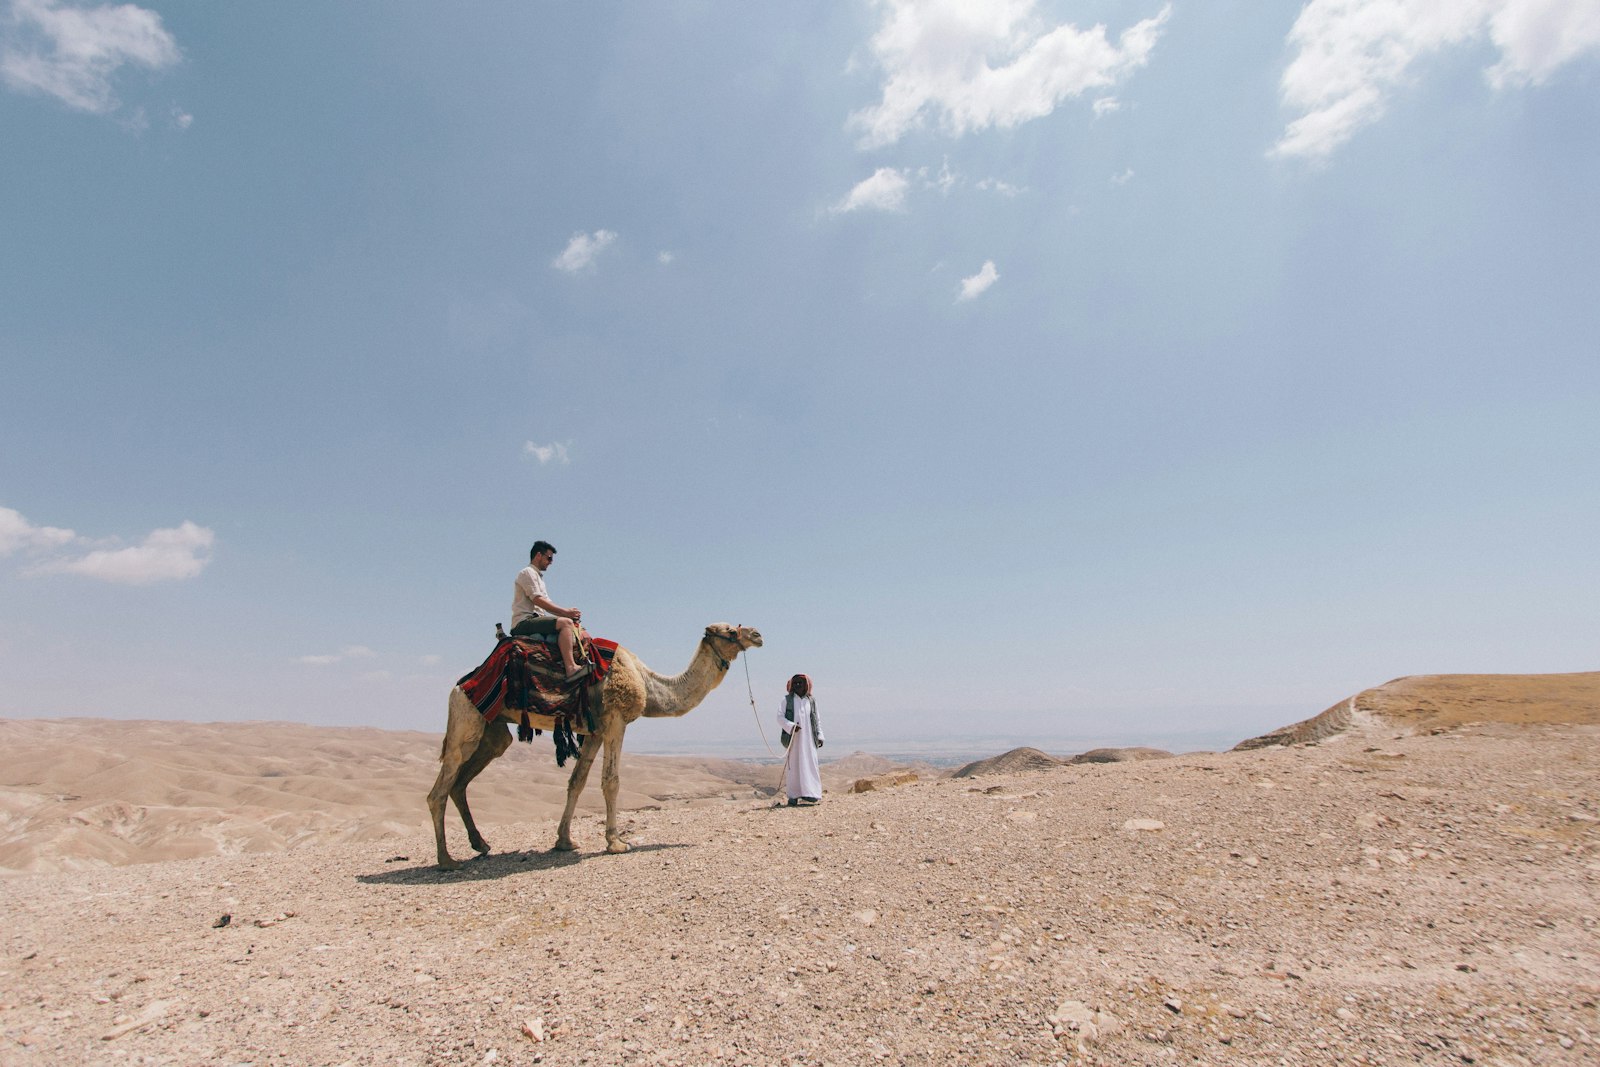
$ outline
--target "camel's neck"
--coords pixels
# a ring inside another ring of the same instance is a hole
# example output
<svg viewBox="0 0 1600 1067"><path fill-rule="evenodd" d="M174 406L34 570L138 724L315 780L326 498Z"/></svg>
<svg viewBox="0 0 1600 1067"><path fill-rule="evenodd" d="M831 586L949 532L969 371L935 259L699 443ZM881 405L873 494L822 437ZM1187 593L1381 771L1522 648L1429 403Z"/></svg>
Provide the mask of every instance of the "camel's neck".
<svg viewBox="0 0 1600 1067"><path fill-rule="evenodd" d="M732 659L718 649L724 645L714 646L712 639L708 637L702 639L691 662L683 672L673 677L662 676L644 667L646 703L642 714L646 717L672 717L684 715L699 704L709 692L722 682Z"/></svg>

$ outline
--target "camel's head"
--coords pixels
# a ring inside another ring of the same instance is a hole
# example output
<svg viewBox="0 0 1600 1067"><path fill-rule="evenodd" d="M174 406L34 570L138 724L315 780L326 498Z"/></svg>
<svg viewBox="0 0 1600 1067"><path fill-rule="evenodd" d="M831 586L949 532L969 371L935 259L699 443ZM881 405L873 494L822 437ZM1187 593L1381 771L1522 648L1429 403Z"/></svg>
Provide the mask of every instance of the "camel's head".
<svg viewBox="0 0 1600 1067"><path fill-rule="evenodd" d="M707 627L705 633L707 638L711 638L719 642L733 642L739 651L762 646L763 641L759 632L753 628L719 623Z"/></svg>

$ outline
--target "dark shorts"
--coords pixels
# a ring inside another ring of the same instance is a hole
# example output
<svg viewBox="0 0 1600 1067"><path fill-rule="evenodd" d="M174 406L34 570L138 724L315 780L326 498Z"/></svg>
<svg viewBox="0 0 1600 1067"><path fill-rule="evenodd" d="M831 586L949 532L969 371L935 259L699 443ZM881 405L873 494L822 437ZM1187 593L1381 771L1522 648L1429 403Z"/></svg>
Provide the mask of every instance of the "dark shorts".
<svg viewBox="0 0 1600 1067"><path fill-rule="evenodd" d="M514 636L549 635L556 634L559 620L553 616L538 616L523 620L515 625L509 633Z"/></svg>

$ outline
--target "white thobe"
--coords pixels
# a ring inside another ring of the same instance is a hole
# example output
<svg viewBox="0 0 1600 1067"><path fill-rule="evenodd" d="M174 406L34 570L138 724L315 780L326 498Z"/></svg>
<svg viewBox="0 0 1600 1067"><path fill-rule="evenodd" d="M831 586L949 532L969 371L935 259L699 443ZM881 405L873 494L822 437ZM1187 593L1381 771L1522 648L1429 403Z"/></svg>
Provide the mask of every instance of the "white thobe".
<svg viewBox="0 0 1600 1067"><path fill-rule="evenodd" d="M821 799L822 794L817 743L823 740L819 720L817 733L813 737L812 726L813 701L809 696L794 698L794 722L789 722L785 715L785 707L781 703L778 713L780 728L791 737L785 756L785 777L787 797L791 799L806 797Z"/></svg>

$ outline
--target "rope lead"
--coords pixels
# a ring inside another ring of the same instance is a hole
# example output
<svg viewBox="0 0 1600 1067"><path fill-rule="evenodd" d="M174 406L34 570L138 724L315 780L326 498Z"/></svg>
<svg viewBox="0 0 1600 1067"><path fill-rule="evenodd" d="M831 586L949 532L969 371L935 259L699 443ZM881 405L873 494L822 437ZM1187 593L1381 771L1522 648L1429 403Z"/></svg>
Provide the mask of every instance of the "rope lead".
<svg viewBox="0 0 1600 1067"><path fill-rule="evenodd" d="M743 660L747 681L747 691L749 695L749 701L753 715L757 723L758 729L764 745L771 756L777 758L777 753L772 750L764 731L753 693L753 686L750 679L750 673L748 667L748 656L744 656Z"/></svg>

